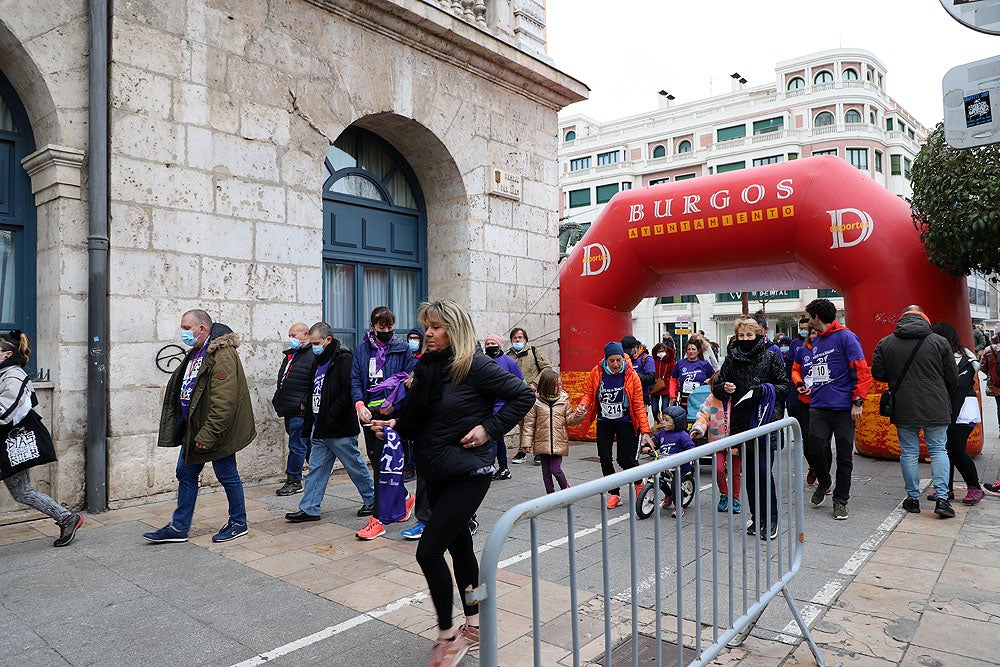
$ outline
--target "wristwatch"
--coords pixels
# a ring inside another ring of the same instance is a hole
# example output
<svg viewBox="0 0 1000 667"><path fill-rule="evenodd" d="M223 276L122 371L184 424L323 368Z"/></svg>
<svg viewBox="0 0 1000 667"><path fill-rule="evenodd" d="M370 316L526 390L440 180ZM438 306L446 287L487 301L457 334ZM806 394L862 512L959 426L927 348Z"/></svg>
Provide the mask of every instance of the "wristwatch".
<svg viewBox="0 0 1000 667"><path fill-rule="evenodd" d="M862 407L864 402L864 401L861 397L857 397L853 399L853 405L858 407Z"/></svg>

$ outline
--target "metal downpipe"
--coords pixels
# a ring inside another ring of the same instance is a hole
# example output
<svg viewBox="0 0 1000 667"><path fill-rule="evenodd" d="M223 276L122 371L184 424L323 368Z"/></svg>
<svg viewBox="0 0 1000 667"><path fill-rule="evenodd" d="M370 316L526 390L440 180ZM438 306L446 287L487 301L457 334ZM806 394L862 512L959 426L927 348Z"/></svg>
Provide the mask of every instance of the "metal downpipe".
<svg viewBox="0 0 1000 667"><path fill-rule="evenodd" d="M89 164L88 171L88 247L89 269L88 283L87 388L87 436L85 452L85 500L89 512L100 512L107 509L107 476L108 377L107 362L109 221L108 213L109 187L108 131L108 59L109 51L108 0L89 0L90 41L88 129Z"/></svg>

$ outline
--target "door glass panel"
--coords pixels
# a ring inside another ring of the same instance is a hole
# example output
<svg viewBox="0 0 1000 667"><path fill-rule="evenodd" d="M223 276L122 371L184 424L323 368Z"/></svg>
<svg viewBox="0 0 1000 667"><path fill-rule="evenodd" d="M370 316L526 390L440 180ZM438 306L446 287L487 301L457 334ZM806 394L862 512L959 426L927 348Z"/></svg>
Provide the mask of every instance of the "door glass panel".
<svg viewBox="0 0 1000 667"><path fill-rule="evenodd" d="M363 283L362 288L364 301L362 315L366 327L369 323L367 319L374 308L389 305L389 270L384 268L365 266L363 270Z"/></svg>
<svg viewBox="0 0 1000 667"><path fill-rule="evenodd" d="M326 309L325 320L333 329L340 329L353 330L355 326L354 320L355 310L355 265L327 262L324 266L324 301Z"/></svg>
<svg viewBox="0 0 1000 667"><path fill-rule="evenodd" d="M0 322L14 323L16 319L15 312L16 274L14 235L13 230L0 230Z"/></svg>
<svg viewBox="0 0 1000 667"><path fill-rule="evenodd" d="M386 186L395 206L412 209L417 209L417 203L407 182L403 170L397 169Z"/></svg>
<svg viewBox="0 0 1000 667"><path fill-rule="evenodd" d="M11 133L16 132L10 110L4 102L2 98L0 98L0 131L11 132Z"/></svg>
<svg viewBox="0 0 1000 667"><path fill-rule="evenodd" d="M352 174L339 179L330 187L330 191L353 196L385 202L385 199L379 189L369 180L363 176Z"/></svg>
<svg viewBox="0 0 1000 667"><path fill-rule="evenodd" d="M401 332L417 326L416 315L419 303L417 290L418 282L418 275L417 271L394 270L392 274L392 303L397 322L396 329Z"/></svg>
<svg viewBox="0 0 1000 667"><path fill-rule="evenodd" d="M334 171L346 168L352 168L357 166L357 159L356 138L353 133L344 133L338 137L327 153L327 158L333 167Z"/></svg>

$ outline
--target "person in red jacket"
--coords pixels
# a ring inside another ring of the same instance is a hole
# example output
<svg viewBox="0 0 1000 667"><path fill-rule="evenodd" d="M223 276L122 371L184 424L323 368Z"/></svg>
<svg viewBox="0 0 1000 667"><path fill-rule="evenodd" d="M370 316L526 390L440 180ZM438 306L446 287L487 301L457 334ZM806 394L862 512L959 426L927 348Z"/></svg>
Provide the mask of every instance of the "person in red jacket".
<svg viewBox="0 0 1000 667"><path fill-rule="evenodd" d="M670 403L669 389L672 372L676 362L676 356L675 349L663 343L657 343L652 349L651 354L654 359L654 364L656 381L651 391L651 398L652 415L655 420L659 414L663 413Z"/></svg>
<svg viewBox="0 0 1000 667"><path fill-rule="evenodd" d="M588 424L597 421L596 441L603 474L607 477L615 472L612 456L612 443L618 439L617 462L624 471L637 465L638 432L646 444L652 445L640 378L633 368L620 343L612 341L604 345L604 360L593 368L588 378L583 396L576 413L587 415ZM621 504L620 488L616 487L610 491L607 504L611 510ZM639 482L636 493L642 488Z"/></svg>

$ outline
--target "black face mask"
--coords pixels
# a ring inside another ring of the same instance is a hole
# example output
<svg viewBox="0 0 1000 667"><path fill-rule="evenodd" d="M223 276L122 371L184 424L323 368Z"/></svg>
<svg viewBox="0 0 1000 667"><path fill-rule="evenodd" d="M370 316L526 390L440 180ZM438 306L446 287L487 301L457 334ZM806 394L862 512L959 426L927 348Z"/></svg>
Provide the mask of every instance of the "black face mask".
<svg viewBox="0 0 1000 667"><path fill-rule="evenodd" d="M501 356L502 351L500 347L496 346L490 346L485 348L484 347L485 354L492 358L496 358Z"/></svg>
<svg viewBox="0 0 1000 667"><path fill-rule="evenodd" d="M737 345L742 352L747 353L751 352L757 343L757 337L752 339L744 340L738 340Z"/></svg>
<svg viewBox="0 0 1000 667"><path fill-rule="evenodd" d="M375 331L375 337L379 342L383 343L387 343L393 339L394 333L393 329L388 331Z"/></svg>

